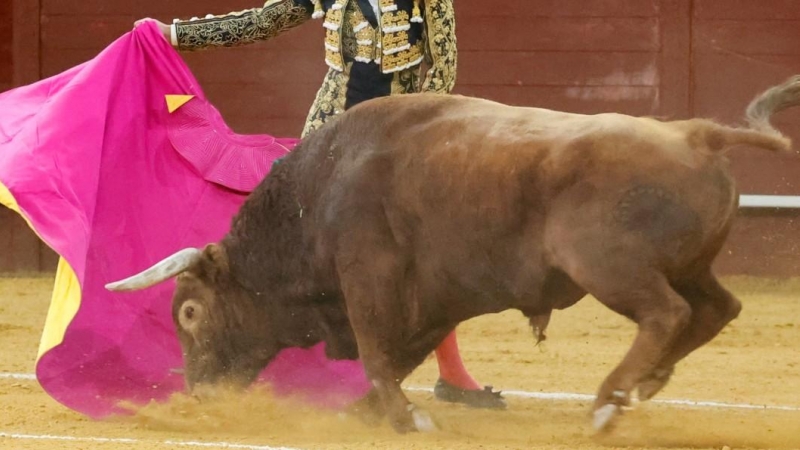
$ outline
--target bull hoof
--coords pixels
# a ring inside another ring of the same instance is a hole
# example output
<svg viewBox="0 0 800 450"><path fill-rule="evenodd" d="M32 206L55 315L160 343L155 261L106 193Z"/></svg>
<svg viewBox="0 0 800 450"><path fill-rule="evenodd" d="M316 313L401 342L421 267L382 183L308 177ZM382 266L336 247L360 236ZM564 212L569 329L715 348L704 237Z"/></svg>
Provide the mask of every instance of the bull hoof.
<svg viewBox="0 0 800 450"><path fill-rule="evenodd" d="M378 426L385 416L385 412L376 393L372 391L364 397L348 407L345 412L350 415L358 418L363 423L369 426Z"/></svg>
<svg viewBox="0 0 800 450"><path fill-rule="evenodd" d="M428 412L424 410L411 405L414 409L411 409L412 418L417 431L424 432L433 432L438 430L438 427L435 422L432 416Z"/></svg>
<svg viewBox="0 0 800 450"><path fill-rule="evenodd" d="M344 414L349 415L355 417L362 423L366 425L366 426L375 427L379 426L383 419L383 415L373 410L366 409L366 410L360 409L362 410L351 409Z"/></svg>
<svg viewBox="0 0 800 450"><path fill-rule="evenodd" d="M607 404L595 410L593 414L593 428L597 431L607 431L612 428L616 418L621 414L621 409L619 405L613 404Z"/></svg>
<svg viewBox="0 0 800 450"><path fill-rule="evenodd" d="M659 369L654 371L646 378L639 383L637 388L638 394L638 400L643 401L649 400L652 398L666 386L672 376L674 369L670 368L671 369Z"/></svg>
<svg viewBox="0 0 800 450"><path fill-rule="evenodd" d="M408 404L406 409L400 417L396 417L390 418L390 422L395 431L401 434L412 432L430 432L437 431L438 427L433 418L429 413L413 404Z"/></svg>

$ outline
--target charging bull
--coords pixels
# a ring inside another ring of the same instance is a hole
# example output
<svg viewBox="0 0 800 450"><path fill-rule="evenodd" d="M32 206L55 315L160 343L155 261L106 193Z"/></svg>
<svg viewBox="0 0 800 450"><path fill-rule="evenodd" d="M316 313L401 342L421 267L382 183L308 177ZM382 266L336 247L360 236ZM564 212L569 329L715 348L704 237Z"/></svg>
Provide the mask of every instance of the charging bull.
<svg viewBox="0 0 800 450"><path fill-rule="evenodd" d="M601 384L593 408L594 427L606 430L637 389L640 398L649 399L665 386L678 362L717 335L740 311L741 303L718 282L710 269L737 212L738 195L724 152L743 144L772 151L789 151L791 141L768 124L771 114L800 102L800 76L758 95L747 109L748 127L733 128L702 119L666 121L615 114L581 115L534 108L513 107L475 98L426 94L382 98L356 106L309 137L275 167L242 206L225 238L202 249L185 249L137 275L107 286L113 290L141 289L177 276L172 310L185 361L185 376L189 390L202 383L247 386L282 348L327 343L329 357L361 360L374 388L361 403L365 413L387 417L397 432L434 429L432 417L409 402L400 384L459 322L481 315L515 308L530 319L540 338L552 310L570 307L589 293L612 310L636 322L639 330L627 355Z"/></svg>

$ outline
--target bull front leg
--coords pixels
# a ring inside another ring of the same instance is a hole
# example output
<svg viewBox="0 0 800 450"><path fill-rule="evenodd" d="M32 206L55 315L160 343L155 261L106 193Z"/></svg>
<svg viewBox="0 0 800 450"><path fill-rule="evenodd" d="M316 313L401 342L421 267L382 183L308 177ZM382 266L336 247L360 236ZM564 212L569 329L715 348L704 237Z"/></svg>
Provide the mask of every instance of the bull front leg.
<svg viewBox="0 0 800 450"><path fill-rule="evenodd" d="M340 279L351 325L355 335L360 359L367 375L373 386L373 390L364 401L358 405L359 415L373 420L385 412L393 428L400 433L417 431L430 432L438 429L430 414L410 402L402 391L401 382L424 358L427 353L403 346L403 331L406 326L402 300L403 292L400 273L392 256L384 254L380 256L373 255L369 258L359 258L359 261L371 261L368 265L349 260L346 265L337 260L338 266L347 268L340 271ZM435 342L430 344L429 353L435 347Z"/></svg>
<svg viewBox="0 0 800 450"><path fill-rule="evenodd" d="M385 409L376 389L373 388L363 397L348 407L346 412L351 415L358 417L364 423L370 426L378 426L386 415Z"/></svg>
<svg viewBox="0 0 800 450"><path fill-rule="evenodd" d="M358 406L358 414L368 422L376 423L385 413L391 425L397 432L402 433L417 431L429 432L437 429L432 417L425 411L410 402L402 390L401 383L410 372L403 355L394 349L394 343L398 341L393 338L392 325L381 319L382 313L369 313L370 308L365 311L353 311L352 316L352 324L358 344L360 358L373 389Z"/></svg>

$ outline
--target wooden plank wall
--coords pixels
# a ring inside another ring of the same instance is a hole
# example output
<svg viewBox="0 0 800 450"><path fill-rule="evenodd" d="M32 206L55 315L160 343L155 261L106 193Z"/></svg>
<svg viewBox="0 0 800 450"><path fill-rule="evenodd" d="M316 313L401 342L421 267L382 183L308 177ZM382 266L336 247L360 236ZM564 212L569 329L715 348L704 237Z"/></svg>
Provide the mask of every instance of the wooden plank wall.
<svg viewBox="0 0 800 450"><path fill-rule="evenodd" d="M547 0L549 1L510 2L460 1L457 24L460 53L458 92L488 98L515 105L531 105L587 113L615 110L635 114L659 114L665 111L659 100L662 44L662 28L659 13L660 0L589 1L585 0Z"/></svg>
<svg viewBox="0 0 800 450"><path fill-rule="evenodd" d="M694 0L692 38L692 110L694 114L710 117L729 123L740 123L742 111L755 93L784 80L792 74L800 74L800 0ZM744 212L734 227L717 265L718 270L731 273L800 275L800 211L756 211ZM800 157L767 154L758 150L739 149L731 153L733 171L743 193L800 195ZM774 124L793 139L796 148L800 148L800 112L796 109L776 115Z"/></svg>
<svg viewBox="0 0 800 450"><path fill-rule="evenodd" d="M682 119L696 114L738 124L745 106L756 92L800 70L800 0L513 0L499 2L480 0L456 0L460 63L456 92L488 98L515 105L529 105L586 113L610 111ZM319 21L313 21L270 41L233 49L219 49L182 54L213 103L217 106L233 129L241 133L269 133L280 136L297 136L326 68L322 57L322 28ZM18 53L31 56L25 61L27 74L53 75L88 59L132 27L133 20L150 15L167 23L174 17L204 16L257 6L260 0L194 1L118 0L13 0L35 14L40 23L34 38L18 39L21 43L40 42ZM800 233L793 233L797 218L760 213L746 214L739 222L719 264L723 271L739 273L800 275L800 264L795 257ZM764 194L800 194L797 177L800 172L800 160L744 149L731 153L733 168L744 192ZM777 125L800 143L800 123L796 112L778 115Z"/></svg>
<svg viewBox="0 0 800 450"><path fill-rule="evenodd" d="M800 0L769 0L765 2L754 2L746 0L696 0L692 38L693 56L692 110L698 115L715 118L728 123L740 123L744 109L755 93L785 80L790 74L800 74ZM764 194L800 195L800 158L766 155L762 152L745 150L735 153L735 170L743 191ZM776 116L775 124L800 144L800 121L796 110Z"/></svg>
<svg viewBox="0 0 800 450"><path fill-rule="evenodd" d="M52 268L43 266L41 259L44 247L39 241L36 235L30 231L24 221L14 213L4 207L0 206L0 273L9 272L36 272Z"/></svg>
<svg viewBox="0 0 800 450"><path fill-rule="evenodd" d="M13 30L12 26L13 20L13 14L12 5L9 0L4 0L0 2L0 92L7 90L12 86L12 42Z"/></svg>
<svg viewBox="0 0 800 450"><path fill-rule="evenodd" d="M35 235L29 231L23 221L12 212L0 206L0 272L24 270L22 271L31 271L40 270L39 253L40 245ZM0 91L4 91L13 86L13 16L12 1L0 1Z"/></svg>

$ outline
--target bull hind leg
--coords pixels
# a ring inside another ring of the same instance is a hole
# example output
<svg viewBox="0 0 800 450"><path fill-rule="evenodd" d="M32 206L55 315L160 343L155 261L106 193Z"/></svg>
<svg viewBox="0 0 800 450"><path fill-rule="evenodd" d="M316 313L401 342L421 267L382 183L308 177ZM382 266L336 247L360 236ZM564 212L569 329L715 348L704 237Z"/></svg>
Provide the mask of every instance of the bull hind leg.
<svg viewBox="0 0 800 450"><path fill-rule="evenodd" d="M583 286L602 303L611 309L632 319L638 326L638 332L630 349L621 362L607 377L600 386L594 406L594 427L598 430L608 430L621 411L621 407L630 405L630 394L640 381L652 373L690 320L691 309L688 303L671 287L663 274L654 271L640 272L627 267L623 270L589 270L573 278ZM608 268L614 266L606 262Z"/></svg>
<svg viewBox="0 0 800 450"><path fill-rule="evenodd" d="M678 337L667 353L659 362L651 374L640 382L638 389L639 399L648 400L658 393L668 382L674 370L676 364L691 353L717 336L726 325L736 318L741 310L741 302L723 287L719 283L715 277L708 268L696 279L677 287L677 291L688 301L692 308L691 320L685 330Z"/></svg>

